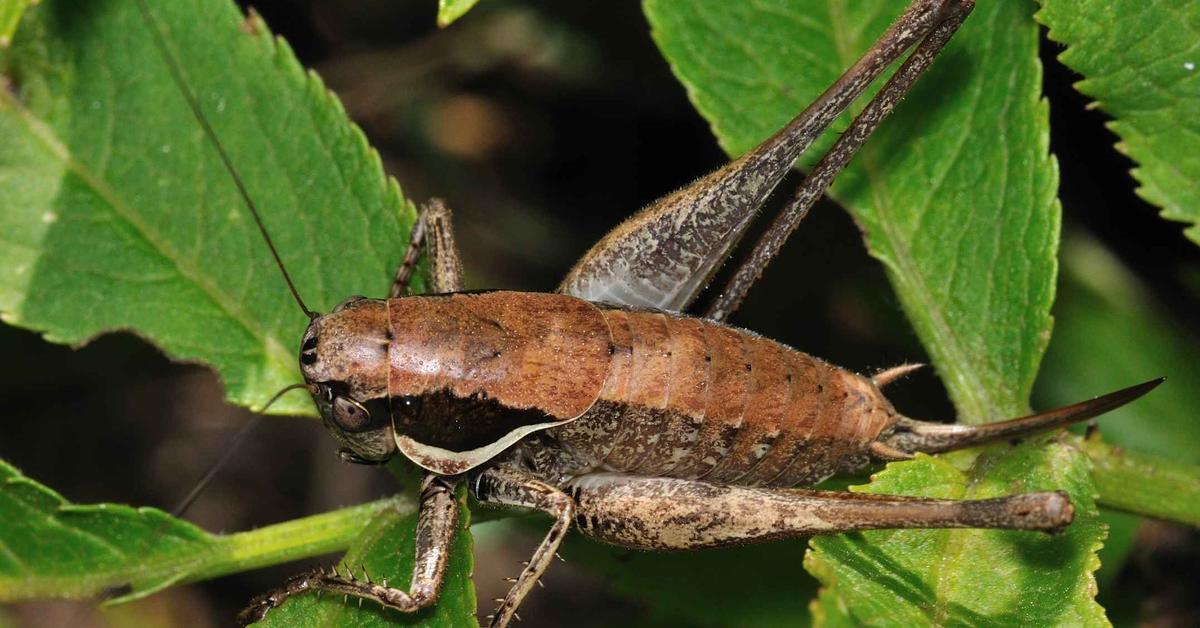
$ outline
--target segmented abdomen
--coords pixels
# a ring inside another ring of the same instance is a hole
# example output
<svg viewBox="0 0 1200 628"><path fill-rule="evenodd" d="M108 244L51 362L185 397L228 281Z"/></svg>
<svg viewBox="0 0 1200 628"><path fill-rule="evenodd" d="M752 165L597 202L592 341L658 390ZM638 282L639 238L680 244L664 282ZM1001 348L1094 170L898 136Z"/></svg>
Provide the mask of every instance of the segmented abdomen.
<svg viewBox="0 0 1200 628"><path fill-rule="evenodd" d="M868 461L867 446L896 420L892 407L869 380L753 333L703 320L650 311L608 309L603 311L611 330L613 349L608 378L596 404L577 421L553 430L561 440L605 468L632 473L750 485L789 486L812 484L836 472L858 469Z"/></svg>

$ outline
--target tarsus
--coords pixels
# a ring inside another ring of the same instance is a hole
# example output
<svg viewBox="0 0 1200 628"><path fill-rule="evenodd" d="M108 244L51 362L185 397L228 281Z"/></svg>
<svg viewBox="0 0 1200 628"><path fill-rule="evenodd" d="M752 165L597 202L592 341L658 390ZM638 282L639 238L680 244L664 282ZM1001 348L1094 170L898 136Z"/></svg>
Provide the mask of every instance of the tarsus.
<svg viewBox="0 0 1200 628"><path fill-rule="evenodd" d="M173 80L180 90L200 127L216 149L223 164L233 181L239 194L251 213L256 225L276 262L293 297L305 315L312 319L320 315L309 309L301 297L276 248L246 187L214 130L200 108L197 98L184 79L183 71L170 52L162 33L155 22L145 0L137 0L138 7L155 43L165 61Z"/></svg>

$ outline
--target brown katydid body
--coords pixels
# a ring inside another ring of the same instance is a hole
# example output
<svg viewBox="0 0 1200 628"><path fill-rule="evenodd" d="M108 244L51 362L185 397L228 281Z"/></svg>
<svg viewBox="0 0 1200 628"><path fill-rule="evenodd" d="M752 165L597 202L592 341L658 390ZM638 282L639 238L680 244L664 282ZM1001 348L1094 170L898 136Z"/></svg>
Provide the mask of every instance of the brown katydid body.
<svg viewBox="0 0 1200 628"><path fill-rule="evenodd" d="M971 0L915 0L887 31L837 82L779 132L734 162L649 206L609 234L581 259L554 294L511 292L464 293L448 210L437 201L424 208L388 299L353 297L323 317L307 310L280 263L292 293L312 320L301 341L300 368L320 414L350 462L377 463L400 453L429 471L422 485L413 574L407 590L340 573L306 573L252 603L240 619L253 622L293 595L316 589L359 596L408 613L436 603L458 517L453 490L461 482L481 503L539 510L554 517L551 529L493 616L492 626L504 626L547 567L569 527L616 545L645 549L690 549L803 535L883 528L970 527L1056 531L1071 523L1074 509L1064 492L1027 493L989 500L959 501L795 489L872 464L1028 434L1094 416L1139 397L1159 382L1149 382L1062 409L978 427L919 422L899 415L879 389L912 368L906 365L866 378L724 322L803 215L955 32L973 6ZM814 168L702 319L680 314L697 298L799 154L889 66L911 48L913 52ZM274 254L275 250L250 198L185 82L178 85L224 162ZM406 296L408 279L423 249L431 261L433 296ZM140 6L152 30L155 22L145 3Z"/></svg>
<svg viewBox="0 0 1200 628"><path fill-rule="evenodd" d="M876 460L904 458L917 451L938 451L1025 433L1031 420L1041 429L1080 420L1143 392L1143 386L1119 393L1104 404L1092 404L1057 415L1047 415L971 428L916 421L899 415L878 387L910 369L904 366L869 379L748 331L712 321L652 309L600 304L561 294L491 291L377 299L353 298L311 323L302 342L301 369L331 430L360 461L382 461L399 452L429 471L446 476L460 475L490 462L538 431L537 449L556 449L550 464L530 464L540 475L555 480L602 471L738 485L788 488L815 484L837 473L858 472Z"/></svg>
<svg viewBox="0 0 1200 628"><path fill-rule="evenodd" d="M445 475L460 474L488 461L538 429L572 455L572 474L603 470L761 486L795 486L815 483L835 473L857 471L870 462L870 446L892 429L900 418L872 381L748 331L657 310L596 304L569 295L496 291L350 301L338 311L314 321L305 337L301 368L309 382L342 382L340 395L326 384L316 395L343 436L392 429L394 436L377 439L376 456L385 459L398 449L424 468ZM390 410L366 413L345 399ZM376 423L355 425L355 417L376 416ZM350 443L359 452L370 446Z"/></svg>

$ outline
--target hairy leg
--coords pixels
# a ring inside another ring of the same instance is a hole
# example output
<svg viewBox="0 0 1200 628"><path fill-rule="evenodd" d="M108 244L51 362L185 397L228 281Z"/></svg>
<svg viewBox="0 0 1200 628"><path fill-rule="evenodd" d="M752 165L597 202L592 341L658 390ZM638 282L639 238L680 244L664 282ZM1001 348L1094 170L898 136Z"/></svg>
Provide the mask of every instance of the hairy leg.
<svg viewBox="0 0 1200 628"><path fill-rule="evenodd" d="M796 159L886 68L945 21L952 7L970 6L969 0L913 0L909 7L854 65L803 111L772 137L726 166L651 204L608 234L580 259L559 287L559 291L590 300L683 311L693 301L742 236L760 207L793 165Z"/></svg>
<svg viewBox="0 0 1200 628"><path fill-rule="evenodd" d="M498 628L505 626L516 613L517 608L553 560L574 516L574 503L566 493L522 471L504 466L496 466L476 475L471 483L472 493L483 503L526 508L546 512L554 518L554 522L546 536L503 600L497 600L500 605L491 619L491 627Z"/></svg>
<svg viewBox="0 0 1200 628"><path fill-rule="evenodd" d="M974 0L954 0L947 3L940 15L940 22L898 70L808 174L787 205L783 208L760 238L751 253L725 285L705 314L706 318L723 321L734 311L791 234L807 214L812 205L827 191L834 179L914 84L916 80L932 63L974 7Z"/></svg>
<svg viewBox="0 0 1200 628"><path fill-rule="evenodd" d="M573 479L562 488L576 501L576 525L582 532L604 542L637 549L656 550L685 550L818 534L828 534L873 529L914 528L996 528L1055 532L1071 522L1074 510L1065 494L1060 492L1029 493L987 500L944 500L837 492L716 485L704 482L597 472Z"/></svg>
<svg viewBox="0 0 1200 628"><path fill-rule="evenodd" d="M423 249L427 251L430 260L432 285L430 287L432 294L462 291L462 266L454 234L451 211L441 199L434 198L424 204L410 234L410 242L404 258L396 272L389 295L393 298L407 295L409 283Z"/></svg>
<svg viewBox="0 0 1200 628"><path fill-rule="evenodd" d="M319 570L302 574L291 579L282 587L255 598L239 615L239 621L243 626L262 620L268 611L279 606L289 597L311 590L324 590L350 595L375 601L384 606L404 612L413 612L434 604L439 595L451 543L457 529L458 505L454 496L455 480L429 473L422 482L419 516L415 540L416 554L412 576L408 591L388 586L386 579L378 583L356 579L353 573L340 574L335 571L329 573Z"/></svg>

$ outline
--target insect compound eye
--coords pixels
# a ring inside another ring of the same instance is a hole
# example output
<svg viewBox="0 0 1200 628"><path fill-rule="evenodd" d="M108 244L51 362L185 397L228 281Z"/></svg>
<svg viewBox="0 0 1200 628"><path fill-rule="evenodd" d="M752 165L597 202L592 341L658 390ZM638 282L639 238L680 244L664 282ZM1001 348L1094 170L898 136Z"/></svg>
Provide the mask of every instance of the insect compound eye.
<svg viewBox="0 0 1200 628"><path fill-rule="evenodd" d="M353 433L364 431L372 427L371 414L363 405L347 397L340 396L333 399L333 419L338 428L346 432Z"/></svg>

